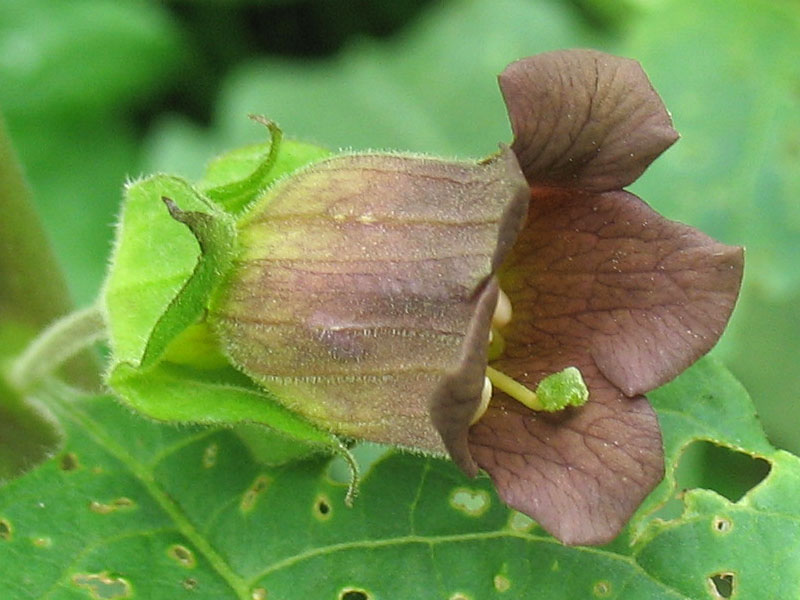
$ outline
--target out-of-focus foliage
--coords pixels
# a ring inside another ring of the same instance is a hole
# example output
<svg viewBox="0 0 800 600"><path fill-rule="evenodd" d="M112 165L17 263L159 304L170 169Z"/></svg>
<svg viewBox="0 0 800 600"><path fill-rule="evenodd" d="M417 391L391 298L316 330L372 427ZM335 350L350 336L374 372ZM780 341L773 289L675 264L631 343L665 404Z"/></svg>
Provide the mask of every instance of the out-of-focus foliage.
<svg viewBox="0 0 800 600"><path fill-rule="evenodd" d="M0 104L21 160L32 183L49 230L77 300L84 305L95 296L109 249L110 231L126 174L136 174L139 139L130 110L145 105L181 62L183 35L172 16L158 4L115 0L77 0L69 3L44 0L6 0L0 4Z"/></svg>
<svg viewBox="0 0 800 600"><path fill-rule="evenodd" d="M800 447L799 371L800 297L800 171L800 62L796 60L796 39L800 38L800 6L787 2L705 0L607 1L454 0L434 3L338 3L334 12L323 2L156 3L90 0L65 3L41 0L11 0L0 6L0 101L76 297L84 304L96 295L109 249L110 227L125 178L158 170L198 177L207 157L263 135L245 116L260 112L279 122L288 135L334 147L391 148L465 156L485 156L511 137L494 77L511 60L541 51L572 46L590 46L640 59L673 115L683 139L645 174L634 190L667 216L693 224L724 241L748 246L744 295L718 352L749 387L774 440L797 451Z"/></svg>

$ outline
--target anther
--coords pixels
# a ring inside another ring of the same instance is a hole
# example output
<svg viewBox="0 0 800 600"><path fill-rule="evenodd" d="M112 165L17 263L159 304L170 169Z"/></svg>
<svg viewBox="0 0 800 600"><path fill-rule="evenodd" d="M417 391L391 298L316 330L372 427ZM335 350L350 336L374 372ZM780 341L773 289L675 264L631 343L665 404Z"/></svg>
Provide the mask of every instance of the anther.
<svg viewBox="0 0 800 600"><path fill-rule="evenodd" d="M489 403L491 399L493 388L489 377L484 377L484 383L481 394L481 402L470 422L471 425L477 422L484 414L488 408Z"/></svg>
<svg viewBox="0 0 800 600"><path fill-rule="evenodd" d="M499 290L497 302L492 320L493 327L497 328L501 328L509 324L512 318L512 308L511 303L507 295L502 290Z"/></svg>

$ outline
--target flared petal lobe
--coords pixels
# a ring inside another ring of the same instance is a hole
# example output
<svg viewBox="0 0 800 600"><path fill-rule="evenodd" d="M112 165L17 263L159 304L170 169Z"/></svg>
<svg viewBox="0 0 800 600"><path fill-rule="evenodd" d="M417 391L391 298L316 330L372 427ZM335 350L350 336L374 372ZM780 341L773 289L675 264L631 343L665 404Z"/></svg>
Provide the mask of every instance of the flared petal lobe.
<svg viewBox="0 0 800 600"><path fill-rule="evenodd" d="M512 152L507 149L484 163L455 163L413 156L387 155L344 155L320 162L273 187L248 213L238 226L240 247L236 265L211 307L210 320L233 363L291 408L324 427L339 434L442 453L449 447L465 449L468 425L480 401L486 363L486 346L497 289L491 280L524 223L529 191ZM430 414L438 414L435 427Z"/></svg>
<svg viewBox="0 0 800 600"><path fill-rule="evenodd" d="M541 54L520 60L508 66L500 76L499 82L508 110L515 139L512 148L529 183L535 187L553 187L603 191L621 189L634 181L654 159L678 139L665 107L637 62L592 50L566 50Z"/></svg>
<svg viewBox="0 0 800 600"><path fill-rule="evenodd" d="M655 158L678 138L665 107L636 62L588 50L570 50L539 55L511 64L499 78L515 136L513 148L532 190L527 224L498 274L501 289L509 296L515 317L504 331L505 351L491 366L533 389L546 376L573 365L579 368L589 389L589 403L551 415L531 411L497 390L485 415L470 429L469 448L476 463L490 473L501 496L512 506L526 513L566 544L598 544L612 540L663 475L663 454L657 417L642 394L672 379L714 345L724 329L738 296L743 266L743 249L721 244L690 227L663 218L622 187L633 182Z"/></svg>
<svg viewBox="0 0 800 600"><path fill-rule="evenodd" d="M470 433L470 445L476 462L491 474L502 496L513 506L532 516L559 538L570 543L600 543L612 539L663 474L663 462L658 422L641 394L669 380L710 349L722 332L735 303L742 274L742 250L719 243L690 227L664 219L632 194L622 191L599 194L554 190L534 194L526 226L498 276L514 308L514 321L505 333L506 353L491 366L533 387L545 376L571 365L579 367L590 390L590 402L581 409L569 410L555 417L533 412L499 398Z"/></svg>

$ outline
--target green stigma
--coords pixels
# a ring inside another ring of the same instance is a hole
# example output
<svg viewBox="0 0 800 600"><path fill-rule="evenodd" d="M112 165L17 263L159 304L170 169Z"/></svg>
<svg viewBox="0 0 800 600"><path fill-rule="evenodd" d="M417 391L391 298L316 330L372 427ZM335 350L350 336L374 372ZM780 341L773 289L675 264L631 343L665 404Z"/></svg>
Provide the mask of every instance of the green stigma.
<svg viewBox="0 0 800 600"><path fill-rule="evenodd" d="M570 406L578 407L583 405L588 401L589 393L586 385L578 368L571 366L546 377L538 385L536 391L537 397L543 406L545 411L558 411Z"/></svg>

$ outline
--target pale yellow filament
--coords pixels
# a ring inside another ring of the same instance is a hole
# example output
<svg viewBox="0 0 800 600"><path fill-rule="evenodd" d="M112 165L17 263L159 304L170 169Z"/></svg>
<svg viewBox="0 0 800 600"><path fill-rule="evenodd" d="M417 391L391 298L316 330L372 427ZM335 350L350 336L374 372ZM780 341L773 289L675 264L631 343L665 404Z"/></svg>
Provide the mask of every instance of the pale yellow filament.
<svg viewBox="0 0 800 600"><path fill-rule="evenodd" d="M538 398L536 393L507 375L491 367L487 366L486 371L486 376L493 386L500 390L529 408L538 411L546 409Z"/></svg>

